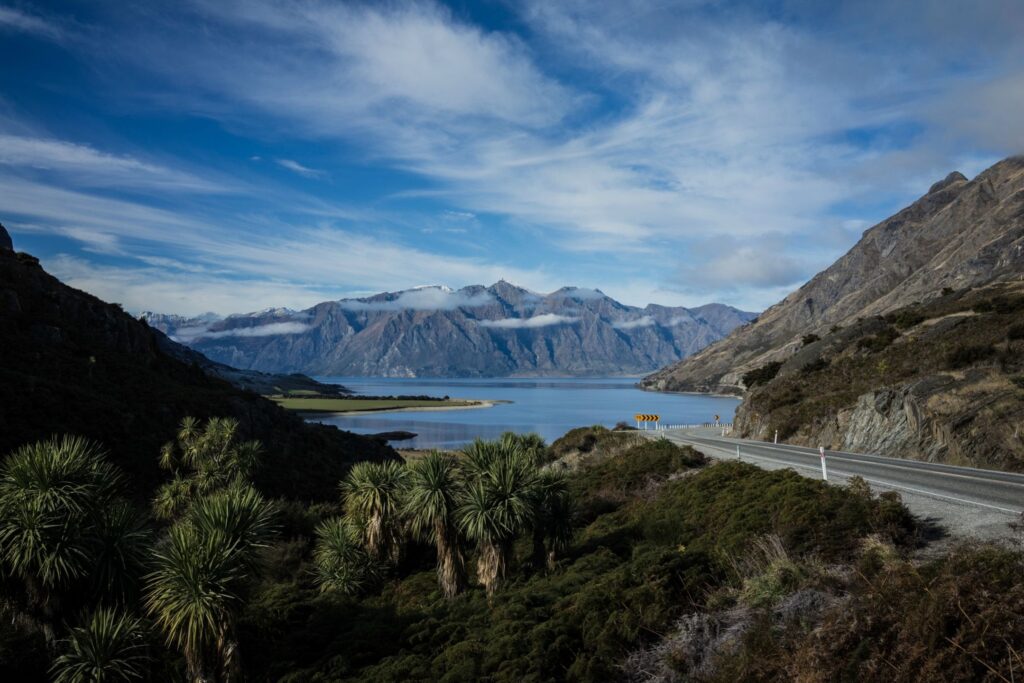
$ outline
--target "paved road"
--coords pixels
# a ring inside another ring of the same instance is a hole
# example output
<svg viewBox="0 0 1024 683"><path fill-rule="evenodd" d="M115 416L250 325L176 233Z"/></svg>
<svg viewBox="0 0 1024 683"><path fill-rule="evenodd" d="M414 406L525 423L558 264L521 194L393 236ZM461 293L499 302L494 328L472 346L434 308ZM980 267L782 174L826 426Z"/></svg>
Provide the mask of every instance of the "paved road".
<svg viewBox="0 0 1024 683"><path fill-rule="evenodd" d="M966 533L973 536L1000 537L1008 535L1007 522L1012 521L1024 511L1024 475L862 454L826 451L829 481L844 483L854 475L863 477L876 490L897 490L914 513L934 519L954 533ZM692 445L712 457L735 459L738 445L741 459L769 469L791 468L808 477L821 478L821 467L818 449L722 437L713 430L670 430L652 433L651 436L663 436L675 442Z"/></svg>

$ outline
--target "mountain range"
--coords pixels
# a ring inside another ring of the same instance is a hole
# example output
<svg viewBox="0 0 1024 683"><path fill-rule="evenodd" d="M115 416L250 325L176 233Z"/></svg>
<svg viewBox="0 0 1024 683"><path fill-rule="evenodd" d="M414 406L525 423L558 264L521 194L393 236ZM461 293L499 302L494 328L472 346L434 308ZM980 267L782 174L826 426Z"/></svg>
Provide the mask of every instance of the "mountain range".
<svg viewBox="0 0 1024 683"><path fill-rule="evenodd" d="M651 305L642 308L621 304L598 290L567 287L542 295L502 280L488 287L477 285L454 290L441 286L430 286L354 299L328 301L300 311L279 308L221 318L211 315L190 318L144 312L147 323L214 361L247 370L345 376L421 376L454 377L594 375L644 374L698 351L757 316L719 303L692 308Z"/></svg>

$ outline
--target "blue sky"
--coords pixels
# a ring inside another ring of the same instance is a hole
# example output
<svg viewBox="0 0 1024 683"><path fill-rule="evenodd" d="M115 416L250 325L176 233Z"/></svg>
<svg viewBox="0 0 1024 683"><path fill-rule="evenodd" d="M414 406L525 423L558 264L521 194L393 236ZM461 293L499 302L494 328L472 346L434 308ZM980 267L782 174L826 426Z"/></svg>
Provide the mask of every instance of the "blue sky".
<svg viewBox="0 0 1024 683"><path fill-rule="evenodd" d="M374 3L233 1L13 3L0 0L0 217L17 243L63 280L135 311L230 313L280 306L303 308L319 301L428 284L489 284L501 278L543 292L565 285L596 287L627 303L698 304L716 300L753 310L772 304L849 248L866 228L922 194L930 184L956 168L969 176L1024 147L1024 2L703 2L699 1Z"/></svg>

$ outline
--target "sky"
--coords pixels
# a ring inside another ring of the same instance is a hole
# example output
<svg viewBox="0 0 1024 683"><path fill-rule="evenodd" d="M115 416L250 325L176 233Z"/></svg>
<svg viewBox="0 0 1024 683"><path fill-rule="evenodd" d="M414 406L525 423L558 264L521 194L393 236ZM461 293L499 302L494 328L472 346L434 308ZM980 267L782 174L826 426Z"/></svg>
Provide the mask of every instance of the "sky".
<svg viewBox="0 0 1024 683"><path fill-rule="evenodd" d="M1017 0L864 2L550 1L372 2L229 0L43 2L0 0L0 217L19 249L33 253L58 278L128 309L182 314L247 312L272 307L305 308L317 302L431 284L459 287L505 280L544 293L567 285L597 288L627 304L697 305L715 301L761 311L849 250L864 230L908 204L953 169L971 176L1024 147L1024 3Z"/></svg>

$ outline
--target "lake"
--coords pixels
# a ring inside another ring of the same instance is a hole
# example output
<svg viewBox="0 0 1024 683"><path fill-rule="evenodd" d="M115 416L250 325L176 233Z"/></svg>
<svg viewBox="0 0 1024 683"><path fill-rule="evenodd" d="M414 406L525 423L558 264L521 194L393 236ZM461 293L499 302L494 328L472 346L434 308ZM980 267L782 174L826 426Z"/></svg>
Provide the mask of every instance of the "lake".
<svg viewBox="0 0 1024 683"><path fill-rule="evenodd" d="M507 431L538 433L550 443L572 428L597 424L611 427L622 420L632 424L636 413L658 413L663 423L678 424L710 422L716 414L730 423L739 399L689 394L669 394L642 391L635 386L635 378L523 378L457 379L317 377L318 381L341 384L360 395L426 395L459 399L480 399L510 401L490 408L436 411L316 416L308 419L362 434L401 430L417 433L416 439L393 443L400 448L456 448L477 438L492 439Z"/></svg>

